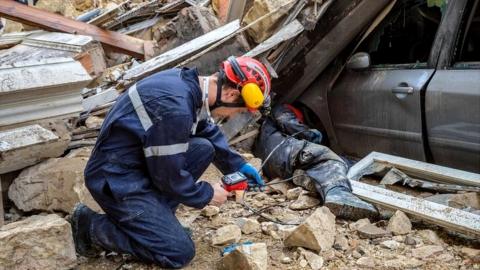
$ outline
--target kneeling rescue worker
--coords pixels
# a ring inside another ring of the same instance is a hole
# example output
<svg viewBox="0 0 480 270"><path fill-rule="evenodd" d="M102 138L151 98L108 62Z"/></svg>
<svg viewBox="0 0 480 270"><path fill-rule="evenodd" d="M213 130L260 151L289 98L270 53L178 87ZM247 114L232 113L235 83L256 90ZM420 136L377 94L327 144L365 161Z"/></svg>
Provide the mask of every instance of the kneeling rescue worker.
<svg viewBox="0 0 480 270"><path fill-rule="evenodd" d="M229 147L226 139L210 118L210 110L221 107L224 115L237 113L240 107L256 110L270 100L269 94L271 85L270 76L263 63L248 57L230 57L221 64L220 71L208 77L199 76L196 69L171 69L154 74L133 85L117 101L108 114L103 124L95 147L85 170L85 181L88 189L105 214L96 213L81 203L75 207L71 220L76 249L81 256L94 256L99 248L117 252L130 254L143 261L157 264L163 267L180 268L189 263L195 255L194 243L174 214L179 203L200 209L209 204L221 205L226 201L229 194L219 183L212 185L199 179L211 162L225 174L239 171L255 180L257 186L264 184L257 170Z"/></svg>

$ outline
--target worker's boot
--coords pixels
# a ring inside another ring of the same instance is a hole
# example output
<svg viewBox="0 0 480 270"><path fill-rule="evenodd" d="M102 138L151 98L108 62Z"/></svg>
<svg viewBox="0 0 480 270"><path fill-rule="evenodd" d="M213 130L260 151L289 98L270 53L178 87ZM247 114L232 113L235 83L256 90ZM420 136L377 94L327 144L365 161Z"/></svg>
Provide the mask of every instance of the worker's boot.
<svg viewBox="0 0 480 270"><path fill-rule="evenodd" d="M95 212L82 203L75 204L75 206L72 214L70 220L75 247L77 253L82 256L89 257L93 257L97 255L99 251L92 242L90 235L90 228L91 222Z"/></svg>
<svg viewBox="0 0 480 270"><path fill-rule="evenodd" d="M341 187L336 187L329 190L326 195L325 200L325 204L332 212L336 217L344 219L352 220L356 220L364 218L369 218L370 220L374 220L378 219L379 214L377 209L371 204L362 200L350 192L347 188Z"/></svg>

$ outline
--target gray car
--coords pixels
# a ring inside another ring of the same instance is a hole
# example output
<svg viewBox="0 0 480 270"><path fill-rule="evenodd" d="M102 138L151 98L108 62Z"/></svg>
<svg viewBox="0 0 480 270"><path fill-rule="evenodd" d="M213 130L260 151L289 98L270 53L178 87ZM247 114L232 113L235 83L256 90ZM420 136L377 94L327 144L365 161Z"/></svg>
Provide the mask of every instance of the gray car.
<svg viewBox="0 0 480 270"><path fill-rule="evenodd" d="M347 56L341 65L331 65L298 100L312 110L321 121L333 149L355 157L363 157L372 151L376 151L429 162L474 172L480 172L480 0L431 1L423 0L398 0L390 9L386 9L377 26L365 31L357 39L357 46L347 48L343 54Z"/></svg>

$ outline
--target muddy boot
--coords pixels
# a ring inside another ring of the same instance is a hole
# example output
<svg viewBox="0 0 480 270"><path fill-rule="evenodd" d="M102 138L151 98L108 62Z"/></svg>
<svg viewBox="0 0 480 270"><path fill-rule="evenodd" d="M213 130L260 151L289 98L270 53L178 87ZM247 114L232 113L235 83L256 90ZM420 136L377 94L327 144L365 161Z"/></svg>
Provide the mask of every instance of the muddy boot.
<svg viewBox="0 0 480 270"><path fill-rule="evenodd" d="M87 257L94 257L98 254L100 250L94 246L90 237L90 233L89 231L92 217L94 216L95 212L82 203L79 203L75 205L73 212L69 221L71 224L73 237L76 251L79 255Z"/></svg>
<svg viewBox="0 0 480 270"><path fill-rule="evenodd" d="M336 217L355 221L359 219L365 218L369 218L370 220L374 220L378 219L379 214L377 209L371 204L362 200L353 194L345 188L341 187L337 187L328 191L325 200L325 204L332 212Z"/></svg>

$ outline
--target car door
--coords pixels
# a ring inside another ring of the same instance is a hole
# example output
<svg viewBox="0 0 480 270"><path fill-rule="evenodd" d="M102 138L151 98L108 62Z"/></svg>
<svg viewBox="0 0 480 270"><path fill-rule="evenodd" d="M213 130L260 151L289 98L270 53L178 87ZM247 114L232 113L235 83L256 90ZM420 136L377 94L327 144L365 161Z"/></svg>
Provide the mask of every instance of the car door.
<svg viewBox="0 0 480 270"><path fill-rule="evenodd" d="M357 51L369 53L371 64L368 68L361 70L345 69L339 77L328 96L329 107L334 130L340 147L347 154L358 157L362 157L373 151L377 151L419 160L426 160L422 134L422 98L425 88L435 71L434 56L430 56L430 52L442 15L441 9L436 6L429 6L426 0L405 0L397 2L392 10L377 28L362 43Z"/></svg>
<svg viewBox="0 0 480 270"><path fill-rule="evenodd" d="M440 164L475 172L480 172L480 5L479 0L468 1L465 12L459 12L465 16L459 23L457 34L450 40L451 44L445 44L441 50L449 52L440 56L438 69L427 88L425 100L426 122L429 148L434 162Z"/></svg>

